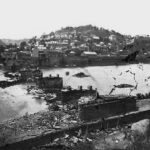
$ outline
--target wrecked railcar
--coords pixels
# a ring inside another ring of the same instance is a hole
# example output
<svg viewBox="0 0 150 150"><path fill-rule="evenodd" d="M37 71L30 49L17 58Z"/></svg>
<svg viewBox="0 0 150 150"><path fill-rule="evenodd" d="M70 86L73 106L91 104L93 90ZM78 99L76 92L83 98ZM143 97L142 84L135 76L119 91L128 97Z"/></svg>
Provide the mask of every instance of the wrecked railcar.
<svg viewBox="0 0 150 150"><path fill-rule="evenodd" d="M18 79L13 79L15 80L8 80L0 81L0 87L3 88L8 88L6 87L14 86L14 85L22 83L22 81Z"/></svg>
<svg viewBox="0 0 150 150"><path fill-rule="evenodd" d="M43 74L41 70L39 69L29 69L23 68L25 69L21 69L19 72L21 75L21 77L20 77L22 81L27 81L31 79L33 81L38 78L42 78Z"/></svg>
<svg viewBox="0 0 150 150"><path fill-rule="evenodd" d="M66 89L62 89L61 92L61 101L64 103L71 102L75 103L73 102L77 103L77 99L78 100L83 96L91 96L95 97L97 93L97 91L95 88L94 90L92 86L90 86L86 89L83 89L82 86L79 86L78 89L72 89L70 86Z"/></svg>
<svg viewBox="0 0 150 150"><path fill-rule="evenodd" d="M29 69L23 68L25 69L22 69L18 72L13 73L11 72L5 72L4 75L9 78L11 79L0 81L0 87L2 88L6 88L10 86L15 86L13 85L24 83L28 81L30 81L35 82L37 79L42 78L43 74L41 70L37 69Z"/></svg>
<svg viewBox="0 0 150 150"><path fill-rule="evenodd" d="M36 81L36 85L37 84L39 88L51 90L52 89L62 89L63 87L63 78L61 77L58 76L60 75L54 76L49 75L51 76L47 77L44 77L40 78Z"/></svg>
<svg viewBox="0 0 150 150"><path fill-rule="evenodd" d="M89 121L94 120L101 119L118 115L123 115L127 113L132 111L136 111L137 110L136 103L136 98L132 96L105 96L94 99L84 98L82 98L80 99L78 105L79 116L81 120L85 121Z"/></svg>

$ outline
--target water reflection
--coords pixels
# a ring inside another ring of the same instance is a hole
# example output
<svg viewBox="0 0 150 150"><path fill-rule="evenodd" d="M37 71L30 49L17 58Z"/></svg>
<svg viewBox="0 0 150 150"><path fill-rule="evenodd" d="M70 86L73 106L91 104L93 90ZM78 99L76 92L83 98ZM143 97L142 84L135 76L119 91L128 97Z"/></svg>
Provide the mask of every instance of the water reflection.
<svg viewBox="0 0 150 150"><path fill-rule="evenodd" d="M68 86L69 85L73 87L74 88L78 88L79 84L83 86L83 88L87 88L88 85L92 85L93 87L97 89L100 94L109 94L114 87L114 85L125 84L130 84L137 88L115 88L112 92L111 94L125 94L130 95L128 94L134 95L137 93L142 93L144 94L150 92L150 65L143 64L139 64L137 65L115 66L99 66L91 67L79 68L81 67L75 68L65 68L47 69L43 69L43 72L44 76L49 76L47 75L51 74L56 76L58 74L63 78L64 86ZM45 101L41 100L35 100L33 96L28 94L27 93L26 89L26 85L18 85L4 89L0 89L0 121L14 117L23 115L27 112L29 113L33 113L38 112L38 111L47 109L47 106ZM89 77L83 78L79 78L72 76L75 74L80 72L82 72L88 75L89 75ZM2 71L0 71L1 80L5 79L5 78ZM68 76L65 72L69 72Z"/></svg>
<svg viewBox="0 0 150 150"><path fill-rule="evenodd" d="M0 121L14 117L21 116L28 112L30 114L37 112L41 110L45 110L47 107L46 103L45 101L39 102L37 100L33 99L33 96L31 95L27 95L26 86L27 85L18 85L4 89L0 89ZM39 101L41 101L40 99Z"/></svg>

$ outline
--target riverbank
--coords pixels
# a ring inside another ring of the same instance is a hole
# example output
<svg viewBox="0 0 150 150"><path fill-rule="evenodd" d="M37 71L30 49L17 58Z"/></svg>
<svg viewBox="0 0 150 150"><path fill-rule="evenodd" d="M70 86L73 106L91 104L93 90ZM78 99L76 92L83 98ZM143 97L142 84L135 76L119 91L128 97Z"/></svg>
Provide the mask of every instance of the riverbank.
<svg viewBox="0 0 150 150"><path fill-rule="evenodd" d="M103 56L95 59L93 58L92 60L88 61L85 63L74 61L70 63L64 64L63 63L61 64L56 65L52 66L48 66L46 65L38 66L42 69L55 68L61 68L64 67L62 68L74 67L72 68L78 67L99 66L122 66L136 64L142 63L145 64L150 64L150 58L148 57L141 57L137 56L137 58L133 61L127 62L123 60L126 56ZM82 58L81 59L82 61Z"/></svg>

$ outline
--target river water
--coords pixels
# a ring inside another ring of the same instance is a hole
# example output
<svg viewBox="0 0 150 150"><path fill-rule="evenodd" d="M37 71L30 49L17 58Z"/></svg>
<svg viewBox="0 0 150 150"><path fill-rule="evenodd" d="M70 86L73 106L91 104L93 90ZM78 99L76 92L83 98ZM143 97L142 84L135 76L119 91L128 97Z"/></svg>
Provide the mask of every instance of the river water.
<svg viewBox="0 0 150 150"><path fill-rule="evenodd" d="M81 85L85 88L89 85L93 85L93 88L97 88L98 92L101 94L119 94L134 95L138 93L146 93L150 92L150 65L148 64L133 64L135 65L117 66L96 66L80 68L81 67L75 68L62 68L46 69L42 69L44 76L49 76L49 74L56 76L58 73L62 78L63 76L63 82L64 86L68 86L69 85L73 87L74 88L79 88L77 87ZM26 85L18 85L4 89L0 89L0 122L7 119L15 117L24 115L26 113L34 113L42 110L46 110L47 108L46 102L42 100L36 100L32 95L28 95L26 89ZM124 88L120 89L118 88L114 88L114 85L118 85L120 84L130 84L136 87L137 88ZM73 75L80 72L84 72L87 75L90 77L80 78L74 77ZM3 71L0 71L0 80L4 80L5 78L3 75ZM69 75L66 75L66 72L69 72Z"/></svg>

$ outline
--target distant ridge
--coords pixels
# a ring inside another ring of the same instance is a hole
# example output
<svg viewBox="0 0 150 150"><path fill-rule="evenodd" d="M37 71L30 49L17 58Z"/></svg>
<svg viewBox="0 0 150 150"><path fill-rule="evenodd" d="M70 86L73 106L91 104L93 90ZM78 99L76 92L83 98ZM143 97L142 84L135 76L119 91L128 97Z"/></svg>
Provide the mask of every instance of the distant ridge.
<svg viewBox="0 0 150 150"><path fill-rule="evenodd" d="M21 42L24 41L28 42L29 39L21 39L17 40L13 39L2 39L0 40L6 44L6 45L9 44L15 44L20 45Z"/></svg>
<svg viewBox="0 0 150 150"><path fill-rule="evenodd" d="M103 37L104 38L110 36L112 34L122 37L123 37L123 35L113 30L109 31L109 30L103 28L99 28L95 26L89 25L84 25L86 26L71 27L67 26L69 27L62 28L59 30L55 32L59 34L64 33L71 32L75 31L80 32L85 35L93 34L99 36Z"/></svg>

